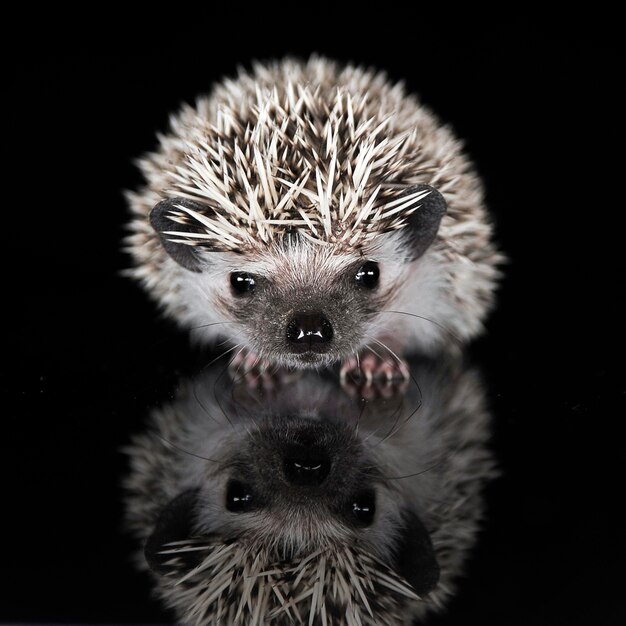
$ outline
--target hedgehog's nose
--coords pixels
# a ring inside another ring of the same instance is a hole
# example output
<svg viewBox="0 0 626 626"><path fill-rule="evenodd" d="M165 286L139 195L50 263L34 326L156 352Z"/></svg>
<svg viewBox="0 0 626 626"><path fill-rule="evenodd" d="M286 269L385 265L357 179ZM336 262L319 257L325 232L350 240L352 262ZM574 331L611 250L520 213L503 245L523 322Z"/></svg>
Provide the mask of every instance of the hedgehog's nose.
<svg viewBox="0 0 626 626"><path fill-rule="evenodd" d="M286 480L291 484L295 486L318 486L325 480L329 473L331 464L327 455L320 451L310 449L303 446L292 446L285 452L283 468Z"/></svg>
<svg viewBox="0 0 626 626"><path fill-rule="evenodd" d="M333 329L329 320L322 313L318 314L298 313L287 323L287 340L296 347L304 349L320 351L321 345L327 343L333 338Z"/></svg>

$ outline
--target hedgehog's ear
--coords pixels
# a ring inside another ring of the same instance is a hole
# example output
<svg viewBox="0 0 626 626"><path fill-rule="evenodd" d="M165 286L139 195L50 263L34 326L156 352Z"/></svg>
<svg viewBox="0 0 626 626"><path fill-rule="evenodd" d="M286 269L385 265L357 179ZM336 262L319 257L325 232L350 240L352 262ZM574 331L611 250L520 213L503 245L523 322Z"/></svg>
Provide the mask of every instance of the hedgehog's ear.
<svg viewBox="0 0 626 626"><path fill-rule="evenodd" d="M441 220L447 209L447 204L442 194L432 187L425 184L418 184L407 189L403 196L414 196L419 193L417 203L418 207L408 218L408 224L405 229L411 245L411 255L413 260L422 256L435 239Z"/></svg>
<svg viewBox="0 0 626 626"><path fill-rule="evenodd" d="M185 232L190 234L204 232L200 226L180 224L172 219L172 214L181 213L181 206L201 214L206 212L207 207L198 203L182 198L171 198L159 202L150 213L150 223L159 236L162 244L169 255L183 267L191 271L201 272L201 263L197 248L187 243L183 243ZM180 236L170 233L181 232ZM206 250L207 246L203 244L202 249Z"/></svg>
<svg viewBox="0 0 626 626"><path fill-rule="evenodd" d="M396 550L396 571L409 582L418 595L426 594L435 587L439 579L440 570L428 531L415 513L406 511L404 517L400 541Z"/></svg>
<svg viewBox="0 0 626 626"><path fill-rule="evenodd" d="M166 546L172 542L186 540L193 535L193 520L195 519L199 489L193 489L184 492L172 500L162 511L153 530L144 547L144 554L150 569L159 574L165 574L171 571L171 567L166 564L177 555L162 553L173 548ZM175 569L192 567L194 563L178 563ZM178 555L179 559L185 560L191 552Z"/></svg>

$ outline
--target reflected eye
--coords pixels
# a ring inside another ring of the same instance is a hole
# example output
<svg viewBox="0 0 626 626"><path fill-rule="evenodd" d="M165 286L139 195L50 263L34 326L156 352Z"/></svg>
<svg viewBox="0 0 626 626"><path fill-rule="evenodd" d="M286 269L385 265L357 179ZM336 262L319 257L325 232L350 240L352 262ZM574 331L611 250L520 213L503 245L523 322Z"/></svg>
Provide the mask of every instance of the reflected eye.
<svg viewBox="0 0 626 626"><path fill-rule="evenodd" d="M240 295L250 293L255 289L256 281L254 277L250 274L242 272L234 272L230 274L230 283L235 294Z"/></svg>
<svg viewBox="0 0 626 626"><path fill-rule="evenodd" d="M237 513L250 511L254 505L254 500L251 489L243 483L235 480L230 480L227 486L226 501L226 509L232 512L237 512Z"/></svg>
<svg viewBox="0 0 626 626"><path fill-rule="evenodd" d="M362 265L355 275L355 279L358 284L366 288L371 289L377 286L380 274L378 264L372 261L369 261Z"/></svg>
<svg viewBox="0 0 626 626"><path fill-rule="evenodd" d="M367 526L371 524L374 518L375 512L375 494L373 490L365 490L357 494L353 500L351 506L353 514L360 524Z"/></svg>

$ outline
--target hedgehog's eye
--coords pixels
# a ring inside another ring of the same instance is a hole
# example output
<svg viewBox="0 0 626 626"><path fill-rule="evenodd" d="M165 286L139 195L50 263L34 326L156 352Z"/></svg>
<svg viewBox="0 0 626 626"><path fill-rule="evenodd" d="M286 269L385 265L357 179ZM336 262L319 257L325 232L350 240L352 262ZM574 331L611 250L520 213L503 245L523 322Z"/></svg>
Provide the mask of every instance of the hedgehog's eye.
<svg viewBox="0 0 626 626"><path fill-rule="evenodd" d="M234 272L230 274L230 282L233 290L237 295L241 295L252 292L255 289L256 283L255 277L250 274L243 272Z"/></svg>
<svg viewBox="0 0 626 626"><path fill-rule="evenodd" d="M377 262L369 261L362 265L355 275L355 279L358 284L369 289L373 289L378 283L380 271Z"/></svg>
<svg viewBox="0 0 626 626"><path fill-rule="evenodd" d="M356 494L352 501L352 513L360 524L367 526L371 524L374 518L375 512L375 494L373 490L365 490Z"/></svg>
<svg viewBox="0 0 626 626"><path fill-rule="evenodd" d="M251 489L245 484L236 480L230 480L227 486L226 499L226 509L232 512L246 512L252 509L254 505L254 500Z"/></svg>

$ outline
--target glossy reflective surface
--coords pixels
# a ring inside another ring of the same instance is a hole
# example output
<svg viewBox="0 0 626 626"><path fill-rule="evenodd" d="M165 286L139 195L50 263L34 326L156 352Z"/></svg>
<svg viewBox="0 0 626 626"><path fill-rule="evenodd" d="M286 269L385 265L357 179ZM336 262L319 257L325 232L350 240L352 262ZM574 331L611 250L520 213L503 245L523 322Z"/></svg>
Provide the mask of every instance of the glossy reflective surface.
<svg viewBox="0 0 626 626"><path fill-rule="evenodd" d="M409 363L411 378L404 393L383 396L378 385L369 386L370 400L341 387L336 374L302 373L283 380L277 376L270 387L250 384L258 380L241 374L232 382L219 363L182 382L174 399L153 411L146 429L134 435L129 452L130 471L126 479L126 527L137 539L136 551L139 564L147 540L149 564L156 555L170 555L172 562L151 567L157 594L182 622L198 619L204 624L219 615L227 623L292 623L294 610L320 624L343 616L347 624L404 624L412 617L421 619L451 599L475 543L484 511L483 490L497 474L494 458L486 443L492 435L480 373L457 360L416 360ZM382 587L375 580L381 573L400 587Z"/></svg>

